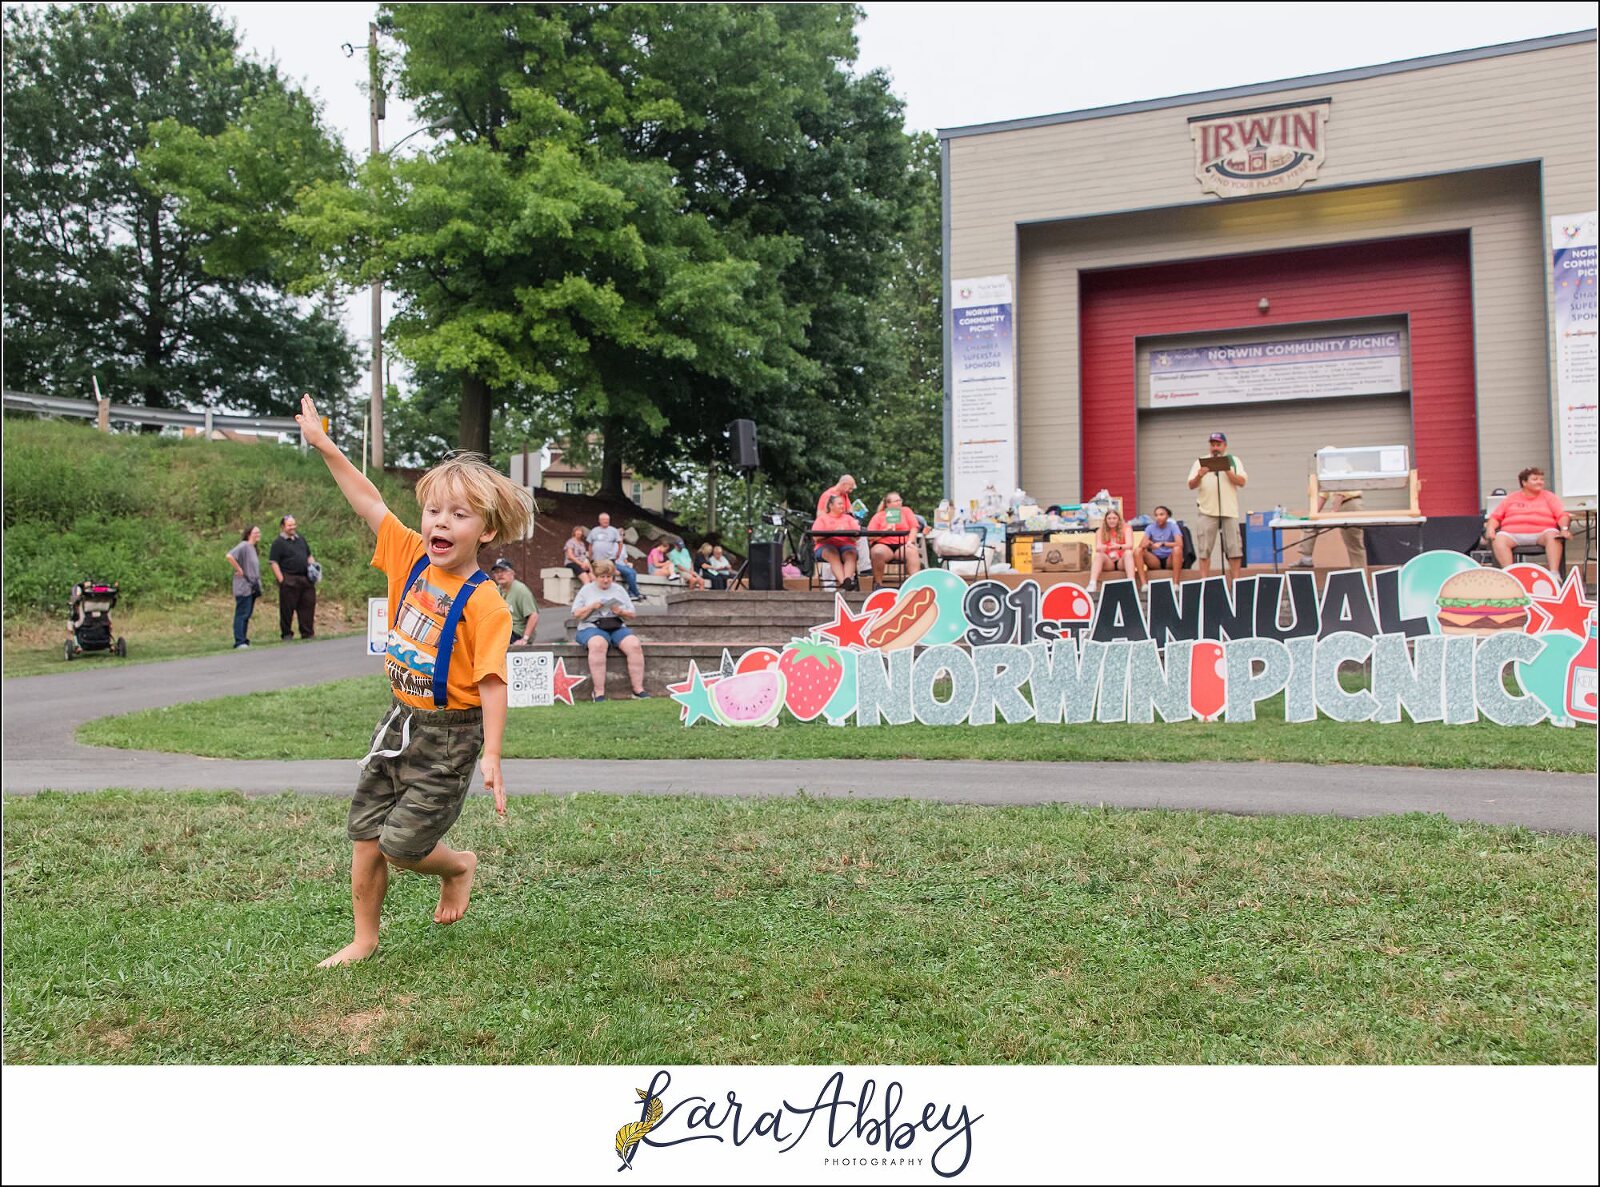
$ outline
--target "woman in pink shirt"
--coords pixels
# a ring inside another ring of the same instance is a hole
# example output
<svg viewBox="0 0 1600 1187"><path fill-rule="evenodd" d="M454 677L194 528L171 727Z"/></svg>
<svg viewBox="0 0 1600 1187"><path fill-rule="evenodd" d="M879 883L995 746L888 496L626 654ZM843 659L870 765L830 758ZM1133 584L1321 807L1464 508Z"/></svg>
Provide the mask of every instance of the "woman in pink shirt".
<svg viewBox="0 0 1600 1187"><path fill-rule="evenodd" d="M855 590L860 587L854 572L857 566L857 534L860 530L860 523L846 511L847 504L843 495L835 494L828 499L825 512L817 517L812 526L813 532L839 533L813 537L815 559L827 562L834 575L836 587L842 590Z"/></svg>
<svg viewBox="0 0 1600 1187"><path fill-rule="evenodd" d="M1560 573L1565 540L1570 538L1570 517L1560 499L1545 489L1545 474L1540 468L1530 467L1519 473L1520 490L1504 499L1488 516L1485 534L1498 564L1504 568L1514 563L1513 547L1543 546L1546 554L1547 567L1551 573Z"/></svg>
<svg viewBox="0 0 1600 1187"><path fill-rule="evenodd" d="M875 589L883 583L885 569L891 558L903 558L907 577L920 570L920 551L916 543L919 533L919 522L913 510L904 505L902 497L898 492L891 492L885 496L867 526L869 531L889 531L905 529L899 536L885 536L871 541L870 555L873 571Z"/></svg>
<svg viewBox="0 0 1600 1187"><path fill-rule="evenodd" d="M1123 570L1131 581L1136 579L1131 531L1115 509L1107 511L1100 528L1097 532L1088 591L1092 593L1097 589L1099 578L1103 570Z"/></svg>

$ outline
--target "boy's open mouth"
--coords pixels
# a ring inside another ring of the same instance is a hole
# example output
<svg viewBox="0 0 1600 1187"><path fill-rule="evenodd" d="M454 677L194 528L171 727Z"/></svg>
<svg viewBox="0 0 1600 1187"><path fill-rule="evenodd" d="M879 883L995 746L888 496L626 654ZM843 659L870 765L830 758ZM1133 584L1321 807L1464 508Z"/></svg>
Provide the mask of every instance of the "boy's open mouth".
<svg viewBox="0 0 1600 1187"><path fill-rule="evenodd" d="M429 550L434 554L442 554L450 552L453 548L453 541L438 535L430 536L429 543Z"/></svg>

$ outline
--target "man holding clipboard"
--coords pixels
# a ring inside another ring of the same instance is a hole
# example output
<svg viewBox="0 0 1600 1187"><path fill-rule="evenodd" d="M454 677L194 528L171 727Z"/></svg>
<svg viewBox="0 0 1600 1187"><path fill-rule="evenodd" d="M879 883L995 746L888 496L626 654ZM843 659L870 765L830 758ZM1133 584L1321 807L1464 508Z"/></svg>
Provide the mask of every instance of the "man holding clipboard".
<svg viewBox="0 0 1600 1187"><path fill-rule="evenodd" d="M1242 462L1228 452L1226 434L1215 431L1209 438L1209 456L1198 458L1190 469L1187 486L1196 491L1198 513L1194 533L1200 578L1204 579L1210 575L1211 555L1220 538L1230 580L1237 580L1242 563L1243 553L1237 490L1246 484L1247 476Z"/></svg>

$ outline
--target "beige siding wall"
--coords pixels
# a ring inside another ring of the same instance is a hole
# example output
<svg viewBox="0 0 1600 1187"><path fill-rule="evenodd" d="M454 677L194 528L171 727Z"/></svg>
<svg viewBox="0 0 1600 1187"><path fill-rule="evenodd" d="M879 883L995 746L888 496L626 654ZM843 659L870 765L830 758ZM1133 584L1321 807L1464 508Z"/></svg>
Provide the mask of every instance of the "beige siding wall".
<svg viewBox="0 0 1600 1187"><path fill-rule="evenodd" d="M1493 476L1551 456L1543 292L1545 280L1536 166L1520 166L1389 185L1040 225L1022 229L1023 262L1018 315L1021 477L1025 489L1077 490L1081 481L1079 454L1078 276L1084 270L1466 229L1471 231L1481 477L1488 486L1504 485Z"/></svg>
<svg viewBox="0 0 1600 1187"><path fill-rule="evenodd" d="M949 275L956 278L1007 273L1018 282L1021 479L1041 486L1077 482L1077 270L1463 228L1472 230L1483 480L1549 454L1551 340L1548 331L1548 245L1542 215L1586 211L1595 207L1597 118L1596 45L1593 41L1328 85L1299 86L1267 94L949 140ZM1188 132L1188 117L1329 98L1326 160L1319 178L1294 196L1225 202L1199 193ZM1513 163L1538 162L1532 169L1394 184L1372 185Z"/></svg>
<svg viewBox="0 0 1600 1187"><path fill-rule="evenodd" d="M1192 519L1196 498L1185 484L1192 461L1206 452L1208 434L1225 424L1230 450L1244 463L1249 481L1240 494L1241 511L1266 511L1280 504L1292 511L1306 511L1313 453L1324 446L1413 445L1410 402L1406 395L1331 399L1237 407L1142 411L1138 419L1138 511L1147 515L1157 503L1168 505L1179 519ZM1376 490L1365 494L1365 508L1399 508L1408 502L1407 490Z"/></svg>

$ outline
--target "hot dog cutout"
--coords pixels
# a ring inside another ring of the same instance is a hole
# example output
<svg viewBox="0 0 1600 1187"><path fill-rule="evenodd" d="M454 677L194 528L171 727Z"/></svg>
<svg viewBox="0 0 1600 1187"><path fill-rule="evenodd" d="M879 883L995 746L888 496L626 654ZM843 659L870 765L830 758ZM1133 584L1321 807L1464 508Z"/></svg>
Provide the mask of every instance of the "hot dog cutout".
<svg viewBox="0 0 1600 1187"><path fill-rule="evenodd" d="M888 612L880 616L866 638L867 647L888 652L910 647L923 638L933 626L938 616L935 590L925 587L907 594Z"/></svg>

